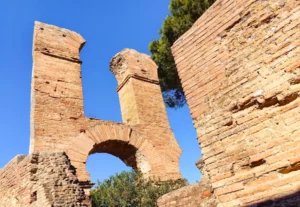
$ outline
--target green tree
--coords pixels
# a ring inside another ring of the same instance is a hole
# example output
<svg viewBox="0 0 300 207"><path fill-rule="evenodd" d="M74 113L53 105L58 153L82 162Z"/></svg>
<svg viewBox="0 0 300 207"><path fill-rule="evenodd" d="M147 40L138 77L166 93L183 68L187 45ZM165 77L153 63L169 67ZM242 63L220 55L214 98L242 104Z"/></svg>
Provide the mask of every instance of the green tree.
<svg viewBox="0 0 300 207"><path fill-rule="evenodd" d="M152 58L158 66L158 73L161 87L166 105L172 108L176 107L180 107L184 105L186 101L180 81L177 71L175 62L171 52L171 47L175 41L189 29L195 22L216 0L171 0L169 8L170 10L170 15L166 17L163 23L162 27L159 32L161 38L153 41L149 45L149 49L152 54Z"/></svg>
<svg viewBox="0 0 300 207"><path fill-rule="evenodd" d="M98 184L95 189L91 191L91 195L92 199L93 207L153 207L157 206L156 202L159 197L171 191L187 185L187 181L183 179L180 179L176 181L155 182L151 180L144 180L141 175L134 171L124 172L117 174L102 182L98 182Z"/></svg>

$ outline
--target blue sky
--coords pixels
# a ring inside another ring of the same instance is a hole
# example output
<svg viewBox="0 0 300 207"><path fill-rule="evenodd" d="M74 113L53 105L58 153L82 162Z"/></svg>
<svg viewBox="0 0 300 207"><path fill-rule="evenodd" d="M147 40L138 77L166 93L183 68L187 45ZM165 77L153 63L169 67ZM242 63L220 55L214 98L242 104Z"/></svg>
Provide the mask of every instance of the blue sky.
<svg viewBox="0 0 300 207"><path fill-rule="evenodd" d="M120 107L116 90L117 82L109 70L109 60L124 48L133 48L141 52L148 53L148 44L153 39L158 38L158 31L164 19L168 13L169 0L114 0L106 1L92 0L88 1L76 0L25 0L11 0L7 1L0 1L0 37L1 41L0 60L0 92L1 96L0 107L0 137L1 141L0 150L0 169L18 154L27 154L29 147L30 86L32 63L32 48L33 26L35 20L40 21L73 30L81 34L88 41L81 52L84 96L85 116L98 118L104 120L110 120L121 122ZM183 151L180 163L180 169L184 177L192 183L200 179L200 174L194 164L200 157L200 150L197 143L196 136L187 106L177 110L167 109L171 126ZM128 169L119 159L107 154L96 154L89 157L87 167L93 181L102 180L117 172Z"/></svg>

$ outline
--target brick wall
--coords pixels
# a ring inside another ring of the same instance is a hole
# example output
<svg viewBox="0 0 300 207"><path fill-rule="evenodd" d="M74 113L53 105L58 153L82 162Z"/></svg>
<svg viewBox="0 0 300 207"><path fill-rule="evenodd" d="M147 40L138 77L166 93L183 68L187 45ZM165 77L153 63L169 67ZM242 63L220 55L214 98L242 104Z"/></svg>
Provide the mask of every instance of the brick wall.
<svg viewBox="0 0 300 207"><path fill-rule="evenodd" d="M1 197L0 202L0 206L8 207L9 206L21 206L21 204L28 203L30 200L31 192L30 185L31 187L30 180L30 164L28 160L25 155L18 155L4 167L0 171L0 191Z"/></svg>
<svg viewBox="0 0 300 207"><path fill-rule="evenodd" d="M73 167L71 167L70 162L65 153L53 152L36 153L28 156L18 156L15 158L0 171L0 193L1 197L0 202L0 207L42 207L40 206L48 207L71 206L77 207L82 206L88 206L84 203L86 198L83 190L81 189Z"/></svg>
<svg viewBox="0 0 300 207"><path fill-rule="evenodd" d="M168 207L172 206L181 207L201 207L199 206L208 207L213 207L215 204L215 200L213 195L211 191L211 187L205 183L201 182L202 183L198 183L191 185L187 186L171 192L163 196L158 199L157 203L159 207Z"/></svg>
<svg viewBox="0 0 300 207"><path fill-rule="evenodd" d="M300 109L299 105L300 79L300 0L217 0L215 4L197 21L191 29L175 42L172 49L178 69L178 71L197 132L197 136L203 155L204 174L208 175L210 181L219 206L238 206L267 202L284 202L286 196L295 195L288 197L291 204L300 203L299 196L296 196L300 189Z"/></svg>

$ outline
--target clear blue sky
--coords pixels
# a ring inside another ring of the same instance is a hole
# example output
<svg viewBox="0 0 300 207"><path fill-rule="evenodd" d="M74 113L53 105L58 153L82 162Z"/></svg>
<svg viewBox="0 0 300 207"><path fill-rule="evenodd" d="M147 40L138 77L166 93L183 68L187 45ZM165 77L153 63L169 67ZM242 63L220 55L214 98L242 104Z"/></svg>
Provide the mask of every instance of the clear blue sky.
<svg viewBox="0 0 300 207"><path fill-rule="evenodd" d="M83 76L84 100L86 116L98 118L104 120L110 120L121 122L120 107L116 90L117 82L109 70L109 60L124 48L133 48L141 52L148 53L148 45L151 40L158 37L158 31L164 19L168 13L169 0L112 0L106 1L92 0L88 1L76 0L51 0L46 1L36 0L1 0L0 5L0 37L1 41L0 60L0 92L1 96L0 107L0 137L1 141L0 150L0 169L18 154L28 154L29 144L30 89L32 62L32 51L33 25L36 20L73 30L81 34L88 41L81 53ZM169 120L183 152L180 162L180 169L184 177L192 183L200 179L200 174L194 164L196 160L200 158L200 151L196 139L196 134L192 124L188 108L184 107L178 110L168 109ZM117 172L128 169L118 158L105 154L97 154L89 157L87 167L93 181L102 180Z"/></svg>

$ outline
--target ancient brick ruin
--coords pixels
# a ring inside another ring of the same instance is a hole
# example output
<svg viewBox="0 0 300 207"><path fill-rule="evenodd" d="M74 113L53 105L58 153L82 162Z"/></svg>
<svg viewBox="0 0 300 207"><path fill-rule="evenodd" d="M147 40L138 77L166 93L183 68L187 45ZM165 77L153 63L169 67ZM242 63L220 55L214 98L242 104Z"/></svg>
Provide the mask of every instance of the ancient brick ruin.
<svg viewBox="0 0 300 207"><path fill-rule="evenodd" d="M217 0L213 6L173 45L172 49L196 130L203 156L198 163L204 177L203 183L198 188L203 188L199 193L195 194L196 189L182 189L163 196L159 201L160 206L205 206L215 205L219 207L244 206L300 206L300 84L300 0ZM203 194L210 185L212 195ZM194 205L189 204L198 199L198 203ZM214 197L215 201L210 200Z"/></svg>
<svg viewBox="0 0 300 207"><path fill-rule="evenodd" d="M88 197L89 191L93 185L90 181L90 177L86 169L86 162L89 155L96 153L109 153L119 158L129 166L143 173L145 177L153 177L163 180L182 178L179 169L179 159L181 150L174 136L169 124L157 77L157 67L148 55L141 54L134 50L126 49L115 56L111 62L111 70L116 77L119 85L117 89L120 99L121 110L124 123L117 123L84 117L81 72L81 62L79 53L85 42L81 36L74 32L54 26L36 22L34 30L31 110L31 123L30 156L18 156L0 171L0 190L9 189L1 195L0 206L18 206L22 207L31 206L89 206Z"/></svg>
<svg viewBox="0 0 300 207"><path fill-rule="evenodd" d="M300 0L217 0L215 4L197 21L191 29L175 42L172 49L202 151L203 157L196 163L203 175L202 181L162 196L157 202L160 207L189 206L193 207L270 206L300 206L300 46ZM93 153L104 152L117 156L126 164L144 173L145 177L155 176L164 179L174 179L181 178L179 171L179 158L181 151L170 128L158 83L157 67L148 56L126 48L112 59L110 67L118 82L117 90L120 100L123 123L117 123L84 117L81 73L79 53L85 41L78 33L41 23L36 22L34 32L30 155L18 156L0 170L0 207L53 206L89 206L88 194L92 184L85 165L88 156Z"/></svg>
<svg viewBox="0 0 300 207"><path fill-rule="evenodd" d="M28 206L35 207L68 206L86 206L89 204L84 191L77 179L74 168L70 163L65 153L61 152L42 152L40 153L33 153L27 156L23 155L15 157L13 160L0 171L0 187L1 191L0 204L1 207L25 207Z"/></svg>

